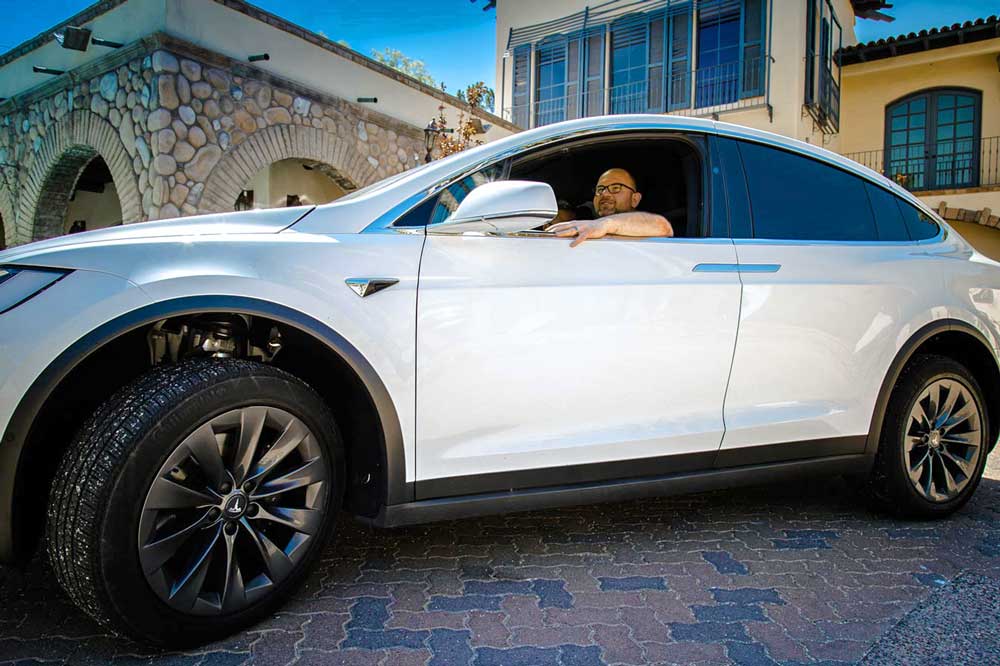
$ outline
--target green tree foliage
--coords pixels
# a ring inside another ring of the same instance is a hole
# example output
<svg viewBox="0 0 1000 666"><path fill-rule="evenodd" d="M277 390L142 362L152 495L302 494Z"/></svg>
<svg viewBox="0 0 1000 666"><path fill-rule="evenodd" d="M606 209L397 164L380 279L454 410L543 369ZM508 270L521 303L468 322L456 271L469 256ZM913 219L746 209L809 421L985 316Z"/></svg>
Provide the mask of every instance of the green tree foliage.
<svg viewBox="0 0 1000 666"><path fill-rule="evenodd" d="M399 50L386 47L380 52L374 49L371 52L372 58L381 63L405 74L421 82L434 87L437 83L427 70L424 62L420 60L409 58Z"/></svg>

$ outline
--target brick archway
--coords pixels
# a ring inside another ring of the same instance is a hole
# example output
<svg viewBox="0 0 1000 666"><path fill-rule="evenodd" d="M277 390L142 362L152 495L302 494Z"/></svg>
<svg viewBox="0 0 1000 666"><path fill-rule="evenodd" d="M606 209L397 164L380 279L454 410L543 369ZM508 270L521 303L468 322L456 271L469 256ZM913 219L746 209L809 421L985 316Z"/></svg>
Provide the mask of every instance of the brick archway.
<svg viewBox="0 0 1000 666"><path fill-rule="evenodd" d="M352 145L323 130L312 127L292 125L276 125L255 133L225 155L213 169L206 182L204 194L199 204L199 213L227 212L233 210L233 205L246 183L262 169L280 160L292 158L312 160L326 164L335 171L341 184L353 189L369 184L377 180L376 168Z"/></svg>
<svg viewBox="0 0 1000 666"><path fill-rule="evenodd" d="M132 161L121 142L118 132L105 120L90 111L79 110L71 113L49 128L32 164L23 180L16 235L20 239L38 240L62 234L65 211L81 171L91 159L100 156L107 164L117 191L122 213L122 223L129 223L143 220L141 198L132 166Z"/></svg>

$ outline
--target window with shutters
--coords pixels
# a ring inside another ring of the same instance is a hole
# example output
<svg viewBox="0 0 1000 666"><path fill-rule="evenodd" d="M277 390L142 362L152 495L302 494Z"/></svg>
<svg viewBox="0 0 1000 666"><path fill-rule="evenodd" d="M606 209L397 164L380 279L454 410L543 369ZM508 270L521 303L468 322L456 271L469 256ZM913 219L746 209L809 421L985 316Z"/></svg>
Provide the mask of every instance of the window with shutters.
<svg viewBox="0 0 1000 666"><path fill-rule="evenodd" d="M657 9L594 20L594 13L580 12L580 23L562 34L539 37L534 32L532 45L518 45L514 51L514 92L512 120L524 127L604 114L659 113L720 106L750 100L745 106L762 102L752 98L764 96L767 85L767 0L672 0L664 5L659 2L649 4ZM562 25L573 25L569 16Z"/></svg>
<svg viewBox="0 0 1000 666"><path fill-rule="evenodd" d="M838 53L842 47L842 28L830 0L806 0L807 15L806 32L806 59L804 105L822 130L828 133L839 132L840 96L840 74Z"/></svg>
<svg viewBox="0 0 1000 666"><path fill-rule="evenodd" d="M698 16L698 44L696 82L696 107L706 107L733 104L739 100L764 95L766 66L765 37L765 0L707 0L700 5Z"/></svg>
<svg viewBox="0 0 1000 666"><path fill-rule="evenodd" d="M563 38L558 38L550 42L539 45L536 56L536 85L535 108L536 112L535 125L539 126L559 122L566 119L567 94L567 41Z"/></svg>

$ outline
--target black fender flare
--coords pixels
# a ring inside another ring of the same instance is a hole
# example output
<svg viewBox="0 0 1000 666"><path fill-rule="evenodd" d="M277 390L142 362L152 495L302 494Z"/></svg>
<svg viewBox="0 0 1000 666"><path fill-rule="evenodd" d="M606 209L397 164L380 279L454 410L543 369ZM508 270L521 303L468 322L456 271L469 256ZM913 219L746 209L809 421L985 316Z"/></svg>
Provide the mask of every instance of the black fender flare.
<svg viewBox="0 0 1000 666"><path fill-rule="evenodd" d="M877 452L887 406L893 389L903 369L921 346L936 335L948 332L960 332L968 335L975 339L996 359L991 346L983 333L969 323L954 319L942 319L930 323L917 330L902 346L891 363L880 388L866 442L865 453L873 458ZM998 423L991 427L996 430Z"/></svg>
<svg viewBox="0 0 1000 666"><path fill-rule="evenodd" d="M20 554L15 543L14 502L17 492L19 465L35 419L53 392L72 370L91 354L119 336L162 319L204 312L235 312L268 318L298 329L324 344L344 361L361 379L375 407L381 429L383 461L386 476L384 504L396 504L412 501L412 484L406 484L405 450L398 415L386 388L377 373L361 352L342 336L323 322L292 308L257 298L237 296L194 296L164 300L133 310L101 325L72 344L50 363L20 400L0 441L0 561L14 561Z"/></svg>

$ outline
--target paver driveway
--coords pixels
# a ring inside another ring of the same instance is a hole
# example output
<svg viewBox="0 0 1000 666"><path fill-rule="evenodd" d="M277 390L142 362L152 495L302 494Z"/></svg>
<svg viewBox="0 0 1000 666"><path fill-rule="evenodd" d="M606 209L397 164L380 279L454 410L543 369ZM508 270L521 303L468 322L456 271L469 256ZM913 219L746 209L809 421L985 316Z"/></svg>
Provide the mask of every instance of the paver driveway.
<svg viewBox="0 0 1000 666"><path fill-rule="evenodd" d="M42 562L25 571L0 568L0 663L145 664L469 664L748 664L853 663L862 658L882 635L920 605L935 608L929 596L949 592L951 581L965 570L1000 579L1000 454L994 454L976 498L953 519L932 523L901 522L871 513L840 478L776 488L759 488L469 520L382 532L344 521L340 528L338 545L328 548L320 567L294 601L272 619L226 641L183 654L159 654L108 635L68 603ZM981 642L977 665L1000 662L995 648ZM996 613L981 620L1000 626Z"/></svg>

